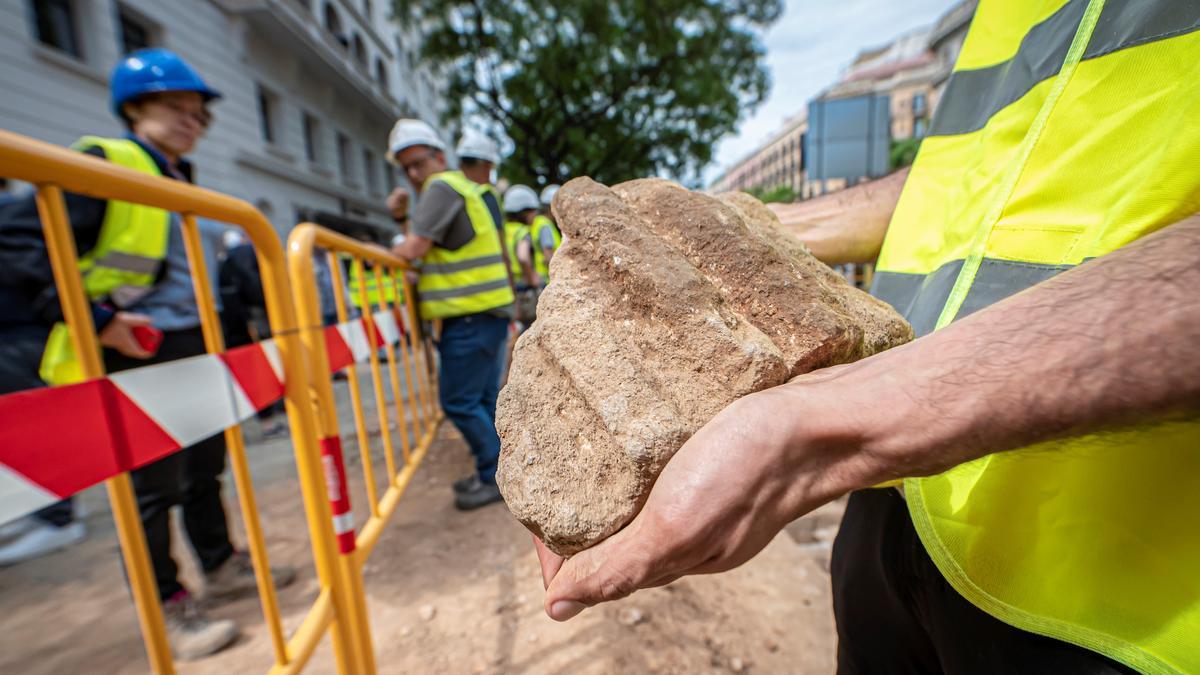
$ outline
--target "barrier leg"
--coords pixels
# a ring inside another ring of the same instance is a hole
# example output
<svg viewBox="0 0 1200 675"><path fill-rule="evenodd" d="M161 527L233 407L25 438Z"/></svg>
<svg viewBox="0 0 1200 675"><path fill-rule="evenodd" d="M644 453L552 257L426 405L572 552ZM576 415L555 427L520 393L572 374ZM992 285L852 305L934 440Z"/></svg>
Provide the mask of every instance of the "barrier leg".
<svg viewBox="0 0 1200 675"><path fill-rule="evenodd" d="M62 190L58 186L42 185L37 189L36 200L56 286L75 352L79 360L83 376L88 379L104 377L104 370L100 357L100 347L78 267L78 254L67 216ZM161 604L150 561L145 535L130 478L126 473L107 479L106 484L130 587L151 669L159 675L174 674L172 655L167 638Z"/></svg>
<svg viewBox="0 0 1200 675"><path fill-rule="evenodd" d="M279 608L245 449L244 439L240 425L223 430L246 533L247 542L263 614L271 640L277 664L283 665L287 663L286 645ZM191 214L183 214L186 253L192 274L195 297L201 320L201 327L206 349L210 354L222 353L225 348L222 327L216 311L210 279L195 217Z"/></svg>
<svg viewBox="0 0 1200 675"><path fill-rule="evenodd" d="M352 363L348 366L348 384L351 397L353 416L370 509L372 517L377 517L379 513L377 486L372 463L370 446L363 409L363 398L356 365ZM325 257L331 272L331 278L338 323L345 323L348 319L348 312L345 301L345 287L340 264L336 255L330 251Z"/></svg>
<svg viewBox="0 0 1200 675"><path fill-rule="evenodd" d="M166 632L160 599L149 557L145 536L131 481L128 474L121 474L107 480L106 484L125 567L151 669L158 675L174 674L173 660Z"/></svg>

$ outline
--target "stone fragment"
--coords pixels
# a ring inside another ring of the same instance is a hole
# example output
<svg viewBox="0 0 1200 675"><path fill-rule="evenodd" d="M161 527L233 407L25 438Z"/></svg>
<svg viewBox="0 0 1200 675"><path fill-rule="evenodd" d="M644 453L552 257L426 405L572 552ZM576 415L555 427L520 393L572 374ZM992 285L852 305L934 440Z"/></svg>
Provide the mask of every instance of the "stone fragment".
<svg viewBox="0 0 1200 675"><path fill-rule="evenodd" d="M620 610L618 614L618 622L625 626L633 626L641 623L646 620L645 614L639 609L635 607L627 607Z"/></svg>
<svg viewBox="0 0 1200 675"><path fill-rule="evenodd" d="M659 179L636 180L609 188L582 177L565 184L554 201L554 211L566 239L552 261L553 282L541 296L536 324L517 341L508 383L498 398L497 427L503 442L498 481L510 511L557 553L570 556L616 532L636 514L665 463L697 429L733 400L819 368L851 362L912 339L911 328L890 307L851 286L782 230L772 212L749 195L707 196Z"/></svg>

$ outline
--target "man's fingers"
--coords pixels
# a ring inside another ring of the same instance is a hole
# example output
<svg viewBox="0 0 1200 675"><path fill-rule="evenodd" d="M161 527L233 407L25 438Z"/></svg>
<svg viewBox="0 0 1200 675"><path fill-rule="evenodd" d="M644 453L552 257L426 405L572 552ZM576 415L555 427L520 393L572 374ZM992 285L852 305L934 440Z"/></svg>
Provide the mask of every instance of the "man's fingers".
<svg viewBox="0 0 1200 675"><path fill-rule="evenodd" d="M541 540L535 535L533 535L534 546L539 559L543 578L544 588L548 588L551 582L563 564L564 558L549 550Z"/></svg>
<svg viewBox="0 0 1200 675"><path fill-rule="evenodd" d="M138 313L122 313L126 324L131 327L137 327L152 326L152 319L146 315Z"/></svg>
<svg viewBox="0 0 1200 675"><path fill-rule="evenodd" d="M642 550L644 539L630 533L631 526L602 542L566 560L551 581L547 589L545 606L548 616L557 621L566 621L592 605L625 597L652 581L648 554Z"/></svg>

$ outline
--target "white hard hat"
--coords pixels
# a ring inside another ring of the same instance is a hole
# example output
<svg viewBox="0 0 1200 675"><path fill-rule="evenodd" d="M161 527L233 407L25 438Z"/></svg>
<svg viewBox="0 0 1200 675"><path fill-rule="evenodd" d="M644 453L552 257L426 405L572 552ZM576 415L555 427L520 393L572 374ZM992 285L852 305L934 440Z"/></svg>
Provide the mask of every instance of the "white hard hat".
<svg viewBox="0 0 1200 675"><path fill-rule="evenodd" d="M517 213L529 209L537 209L539 206L538 196L533 189L525 185L518 184L510 187L504 194L504 207L507 212L512 213Z"/></svg>
<svg viewBox="0 0 1200 675"><path fill-rule="evenodd" d="M560 188L559 184L550 184L543 189L540 195L540 200L541 204L548 207L550 206L555 195Z"/></svg>
<svg viewBox="0 0 1200 675"><path fill-rule="evenodd" d="M435 130L428 124L422 120L409 118L401 118L394 125L389 135L389 142L387 154L387 159L394 164L397 164L396 155L403 150L416 145L425 145L441 151L445 151L445 146Z"/></svg>
<svg viewBox="0 0 1200 675"><path fill-rule="evenodd" d="M228 229L223 232L222 237L224 247L227 251L246 242L246 238L242 231L237 229Z"/></svg>
<svg viewBox="0 0 1200 675"><path fill-rule="evenodd" d="M454 152L461 158L472 158L489 162L495 165L500 163L499 149L494 141L485 135L473 130L465 130Z"/></svg>

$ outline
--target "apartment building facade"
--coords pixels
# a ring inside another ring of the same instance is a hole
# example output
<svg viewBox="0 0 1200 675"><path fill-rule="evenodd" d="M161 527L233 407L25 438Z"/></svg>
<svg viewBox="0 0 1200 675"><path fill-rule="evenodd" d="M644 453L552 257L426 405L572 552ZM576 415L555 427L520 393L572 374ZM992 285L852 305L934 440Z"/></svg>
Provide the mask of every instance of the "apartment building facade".
<svg viewBox="0 0 1200 675"><path fill-rule="evenodd" d="M109 109L107 80L110 71L124 54L145 46L172 48L191 64L225 97L213 105L214 122L192 157L199 185L242 198L258 206L282 235L301 219L325 217L346 228L371 230L382 241L394 228L383 201L393 185L405 185L405 178L384 159L388 131L397 116L418 116L436 125L443 107L438 74L415 62L415 40L390 20L390 2L379 0L0 0L0 88L9 94L0 98L0 127L60 145L67 145L83 134L120 135L124 130ZM449 140L455 130L442 129Z"/></svg>

